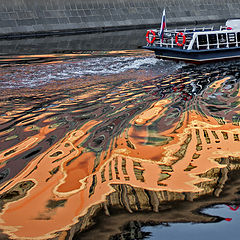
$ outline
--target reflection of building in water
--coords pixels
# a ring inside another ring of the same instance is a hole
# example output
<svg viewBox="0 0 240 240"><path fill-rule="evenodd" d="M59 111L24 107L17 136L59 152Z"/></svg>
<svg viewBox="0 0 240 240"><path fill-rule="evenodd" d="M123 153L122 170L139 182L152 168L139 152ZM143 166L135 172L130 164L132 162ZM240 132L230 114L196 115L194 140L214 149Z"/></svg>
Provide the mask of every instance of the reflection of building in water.
<svg viewBox="0 0 240 240"><path fill-rule="evenodd" d="M76 230L84 230L92 223L92 218L101 207L109 215L109 208L126 208L129 212L141 210L152 210L156 212L163 207L162 203L186 199L193 200L203 195L213 193L218 197L227 179L227 171L238 168L240 150L239 131L239 125L234 125L229 121L219 124L219 119L201 114L193 110L181 111L181 106L177 108L172 107L174 103L169 98L150 104L141 113L131 110L126 110L121 116L116 113L126 107L121 102L115 111L108 113L106 122L102 118L93 120L87 117L90 113L79 113L80 117L85 117L86 121L77 129L69 131L62 139L31 159L23 168L21 172L16 173L14 178L8 180L1 188L3 209L1 213L1 228L13 238L17 239L50 238L57 236L56 232L61 232L62 236L74 225L71 235ZM11 159L17 157L25 151L26 147L33 149L42 138L49 134L58 127L46 121L44 127L39 128L39 133L31 136L1 153L1 162L3 167L9 163ZM30 127L26 125L25 132L30 131ZM93 113L101 112L101 107ZM127 124L122 124L127 118ZM64 108L69 107L65 102ZM103 111L108 111L106 106Z"/></svg>
<svg viewBox="0 0 240 240"><path fill-rule="evenodd" d="M111 204L113 201L118 202L120 208L123 201L117 199L122 197L121 193L124 188L125 187L118 185L114 187L119 193L114 192L115 196L110 195L108 198L109 212L111 213L111 217L101 216L98 219L98 224L91 231L84 233L79 232L76 238L79 237L83 240L91 239L91 235L101 239L110 239L110 236L116 235L114 239L127 239L131 232L136 239L139 235L140 227L150 225L152 226L167 223L179 222L208 223L212 223L220 221L228 221L228 214L221 217L214 216L210 216L206 214L201 214L201 209L209 206L211 207L217 204L224 204L227 202L234 205L239 205L239 164L230 164L232 169L236 169L233 174L229 174L230 180L229 178L230 183L227 188L223 188L221 181L224 180L224 176L219 178L219 184L216 185L215 189L221 188L224 191L220 198L215 196L201 198L191 202L187 201L178 201L187 197L187 194L179 193L163 192L162 194L152 191L144 191L144 189L132 188L126 185L127 191L127 195L132 202L139 203L137 208L138 212L135 211L134 214L129 214L125 212L115 211ZM90 210L84 217L80 218L80 223L76 225L76 229L81 229L81 223L88 222L89 225L94 224L88 219L92 219ZM159 203L159 213L152 212L151 209L153 209L154 203ZM135 223L139 228L137 229L134 227ZM150 211L141 211L143 210L150 210Z"/></svg>
<svg viewBox="0 0 240 240"><path fill-rule="evenodd" d="M110 194L108 202L111 206L118 206L122 205L129 211L144 209L158 211L160 202L175 200L194 199L203 194L214 192L218 194L227 178L225 170L229 159L238 160L239 150L238 126L233 126L229 124L222 125L215 125L198 120L199 116L192 114L191 118L188 123L184 120L178 129L174 128L163 134L171 139L168 144L160 144L154 145L142 144L150 139L142 136L148 136L146 130L148 126L142 125L139 132L139 125L133 125L128 131L128 137L124 134L116 139L114 144L116 147L106 160L100 159L98 167L94 162L96 155L92 152L85 152L83 147L78 144L85 141L89 135L88 130L95 122L91 121L80 129L69 134L61 143L57 143L50 151L34 159L25 171L17 176L3 191L14 191L13 186L19 182L27 180L33 182L28 194L13 202L6 204L1 217L6 222L1 225L8 233L15 234L19 237L24 237L27 230L32 238L53 232L57 229L62 229L77 222L78 217L83 216L91 208L94 214L94 205L106 202L106 196ZM19 217L22 219L22 228L12 227L17 226ZM81 225L82 230L90 222L86 222ZM144 160L136 156L145 156ZM108 212L106 203L104 211ZM146 197L146 191L150 198ZM44 219L50 221L39 221ZM149 198L152 206L149 205Z"/></svg>

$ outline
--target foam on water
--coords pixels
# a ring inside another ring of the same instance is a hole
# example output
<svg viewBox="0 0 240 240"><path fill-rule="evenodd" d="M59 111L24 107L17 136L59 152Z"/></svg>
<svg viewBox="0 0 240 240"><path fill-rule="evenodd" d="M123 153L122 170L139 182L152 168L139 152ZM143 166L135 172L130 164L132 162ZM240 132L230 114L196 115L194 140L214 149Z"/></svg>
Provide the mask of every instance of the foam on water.
<svg viewBox="0 0 240 240"><path fill-rule="evenodd" d="M100 75L110 75L119 74L130 70L147 69L155 65L159 65L160 71L166 67L164 63L154 57L136 56L138 57L102 57L79 59L65 61L61 61L56 63L42 64L35 64L11 66L4 68L0 68L0 74L2 77L0 88L9 88L30 87L34 88L54 81L59 81L66 80L72 78L77 78L87 76Z"/></svg>

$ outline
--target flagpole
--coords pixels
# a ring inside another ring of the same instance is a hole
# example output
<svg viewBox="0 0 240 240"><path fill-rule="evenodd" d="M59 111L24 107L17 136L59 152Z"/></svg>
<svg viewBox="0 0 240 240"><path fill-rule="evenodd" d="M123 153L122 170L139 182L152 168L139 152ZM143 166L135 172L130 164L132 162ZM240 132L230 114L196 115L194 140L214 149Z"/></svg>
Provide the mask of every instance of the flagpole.
<svg viewBox="0 0 240 240"><path fill-rule="evenodd" d="M159 36L159 37L161 41L161 44L163 42L164 30L166 27L166 20L165 9L164 7L163 11L161 25Z"/></svg>

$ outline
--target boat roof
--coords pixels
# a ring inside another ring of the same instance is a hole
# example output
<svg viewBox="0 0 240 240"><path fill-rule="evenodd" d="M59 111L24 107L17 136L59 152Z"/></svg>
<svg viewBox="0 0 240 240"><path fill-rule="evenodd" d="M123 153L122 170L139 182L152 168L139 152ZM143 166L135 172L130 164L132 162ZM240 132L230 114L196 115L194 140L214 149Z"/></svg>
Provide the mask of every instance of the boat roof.
<svg viewBox="0 0 240 240"><path fill-rule="evenodd" d="M204 31L200 31L192 32L193 34L195 33L199 35L214 34L228 33L232 33L230 32L234 33L239 30L240 32L240 27L239 29L225 30L226 29L222 30L218 30Z"/></svg>
<svg viewBox="0 0 240 240"><path fill-rule="evenodd" d="M191 35L195 34L200 35L216 34L227 33L232 33L230 32L234 33L238 31L240 32L240 28L238 29L230 29L232 30L225 29L221 29L215 30L211 29L203 30L197 29L193 31L189 31L189 29L181 30L183 29L179 30L178 29L172 30L166 30L166 32L171 33L183 32L184 34ZM154 31L159 31L157 30L156 30Z"/></svg>
<svg viewBox="0 0 240 240"><path fill-rule="evenodd" d="M226 25L227 27L231 27L232 29L236 30L240 29L240 19L230 19L226 21Z"/></svg>

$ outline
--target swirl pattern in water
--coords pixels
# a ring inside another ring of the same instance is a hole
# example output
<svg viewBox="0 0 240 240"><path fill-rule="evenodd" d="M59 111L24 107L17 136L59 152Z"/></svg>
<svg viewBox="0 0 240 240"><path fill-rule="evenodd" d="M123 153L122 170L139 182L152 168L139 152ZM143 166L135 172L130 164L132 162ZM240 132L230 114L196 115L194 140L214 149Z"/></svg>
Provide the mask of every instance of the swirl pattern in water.
<svg viewBox="0 0 240 240"><path fill-rule="evenodd" d="M10 61L0 69L2 94L1 99L0 135L1 187L1 230L12 239L45 239L57 237L62 239L78 231L86 230L92 223L92 218L102 207L108 215L110 207L124 208L130 212L146 209L150 211L149 198L154 211L158 211L160 201L182 200L187 195L191 200L207 194L219 195L227 179L226 170L238 166L240 153L239 63L233 63L203 66L186 66L166 61L156 60L153 55L141 51L135 52L128 51L104 56L88 56L71 59L56 57L49 62L38 62L28 63ZM148 191L149 200L142 196L140 190ZM166 193L174 193L174 197L166 197Z"/></svg>

